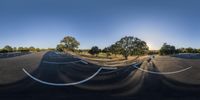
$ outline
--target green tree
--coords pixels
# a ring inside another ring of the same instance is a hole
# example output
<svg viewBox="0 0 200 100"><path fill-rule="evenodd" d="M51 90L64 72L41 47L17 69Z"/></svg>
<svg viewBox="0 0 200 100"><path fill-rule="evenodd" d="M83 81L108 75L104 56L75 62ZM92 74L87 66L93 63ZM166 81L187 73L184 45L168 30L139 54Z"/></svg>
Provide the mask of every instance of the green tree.
<svg viewBox="0 0 200 100"><path fill-rule="evenodd" d="M24 47L23 52L29 52L30 51L28 47Z"/></svg>
<svg viewBox="0 0 200 100"><path fill-rule="evenodd" d="M13 52L17 52L17 48L15 47L13 47Z"/></svg>
<svg viewBox="0 0 200 100"><path fill-rule="evenodd" d="M78 47L80 44L75 38L70 36L67 36L62 39L64 40L61 40L61 43L63 43L66 50L69 50L73 51L78 48Z"/></svg>
<svg viewBox="0 0 200 100"><path fill-rule="evenodd" d="M13 48L11 46L7 45L2 49L8 52L13 52Z"/></svg>
<svg viewBox="0 0 200 100"><path fill-rule="evenodd" d="M193 49L193 53L198 53L198 49L194 48Z"/></svg>
<svg viewBox="0 0 200 100"><path fill-rule="evenodd" d="M23 47L19 47L18 50L18 51L22 52L24 48Z"/></svg>
<svg viewBox="0 0 200 100"><path fill-rule="evenodd" d="M200 53L200 49L198 49L198 53Z"/></svg>
<svg viewBox="0 0 200 100"><path fill-rule="evenodd" d="M30 51L28 47L20 47L19 46L18 51L23 52L29 52Z"/></svg>
<svg viewBox="0 0 200 100"><path fill-rule="evenodd" d="M41 51L40 48L36 48L36 51L39 52Z"/></svg>
<svg viewBox="0 0 200 100"><path fill-rule="evenodd" d="M30 48L29 46L29 50L33 52L36 51L35 47L31 46Z"/></svg>
<svg viewBox="0 0 200 100"><path fill-rule="evenodd" d="M105 52L107 59L110 55L111 57L111 52L109 47L105 47L102 51L104 54Z"/></svg>
<svg viewBox="0 0 200 100"><path fill-rule="evenodd" d="M93 46L88 52L89 53L92 55L96 55L97 56L101 51L97 46Z"/></svg>
<svg viewBox="0 0 200 100"><path fill-rule="evenodd" d="M144 54L147 50L148 52L148 47L145 41L143 41L138 38L130 36L126 36L120 39L120 40L116 42L117 48L118 46L118 51L120 51L120 53L124 56L127 61L128 57L128 56L133 55L139 55Z"/></svg>
<svg viewBox="0 0 200 100"><path fill-rule="evenodd" d="M189 47L190 48L186 48L186 52L189 53L193 53L193 48Z"/></svg>
<svg viewBox="0 0 200 100"><path fill-rule="evenodd" d="M180 48L176 50L176 53L186 53L186 49L184 48Z"/></svg>
<svg viewBox="0 0 200 100"><path fill-rule="evenodd" d="M62 52L64 51L65 45L61 44L58 44L56 48L57 51Z"/></svg>
<svg viewBox="0 0 200 100"><path fill-rule="evenodd" d="M175 54L176 53L176 49L175 46L171 45L169 45L166 43L164 43L160 50L160 54L162 55L166 55Z"/></svg>
<svg viewBox="0 0 200 100"><path fill-rule="evenodd" d="M140 40L140 39L135 37L134 40L134 44L133 42L134 46L133 51L131 54L132 55L141 55L146 53L149 49L149 48L146 43L145 41Z"/></svg>
<svg viewBox="0 0 200 100"><path fill-rule="evenodd" d="M121 45L119 45L115 43L116 44L112 44L109 48L110 52L116 56L118 53L119 55L121 50L120 46Z"/></svg>

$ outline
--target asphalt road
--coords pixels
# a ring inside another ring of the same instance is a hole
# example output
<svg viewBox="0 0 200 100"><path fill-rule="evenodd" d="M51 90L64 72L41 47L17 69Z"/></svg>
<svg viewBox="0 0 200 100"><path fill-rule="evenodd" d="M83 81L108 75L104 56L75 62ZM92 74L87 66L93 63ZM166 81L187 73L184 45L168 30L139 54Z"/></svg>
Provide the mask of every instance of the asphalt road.
<svg viewBox="0 0 200 100"><path fill-rule="evenodd" d="M103 99L118 100L118 99L140 100L148 100L146 99L155 100L196 100L200 99L199 90L180 90L175 87L171 87L163 81L168 79L162 75L154 74L142 71L132 66L128 66L115 69L116 68L108 68L105 66L98 66L84 61L80 59L70 55L66 54L62 54L54 52L46 52L40 61L39 67L38 65L35 70L32 70L28 67L32 67L31 65L29 66L19 67L21 72L23 73L24 78L15 82L0 84L0 100L6 100L10 99L19 100L37 100L48 100L71 99L69 100L87 99L91 100L96 99L102 100ZM150 71L158 72L158 69L152 64L151 60L135 65L139 67L139 68ZM16 77L12 77L14 81L14 79L20 77L16 75ZM177 85L181 85L181 83L174 83ZM185 86L186 88L191 86Z"/></svg>

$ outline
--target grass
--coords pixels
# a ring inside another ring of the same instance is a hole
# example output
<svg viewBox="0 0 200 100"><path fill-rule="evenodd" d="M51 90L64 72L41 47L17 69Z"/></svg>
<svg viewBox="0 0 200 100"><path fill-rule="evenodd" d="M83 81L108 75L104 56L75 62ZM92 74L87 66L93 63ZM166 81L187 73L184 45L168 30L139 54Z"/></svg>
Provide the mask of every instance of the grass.
<svg viewBox="0 0 200 100"><path fill-rule="evenodd" d="M121 55L115 55L113 54L108 57L107 57L106 53L101 53L96 56L90 54L86 52L81 52L83 53L79 53L75 54L77 55L83 59L87 61L98 65L105 66L116 66L114 67L119 66L125 66L130 65L135 62L144 58L144 56L140 57L136 56L129 56L127 60Z"/></svg>

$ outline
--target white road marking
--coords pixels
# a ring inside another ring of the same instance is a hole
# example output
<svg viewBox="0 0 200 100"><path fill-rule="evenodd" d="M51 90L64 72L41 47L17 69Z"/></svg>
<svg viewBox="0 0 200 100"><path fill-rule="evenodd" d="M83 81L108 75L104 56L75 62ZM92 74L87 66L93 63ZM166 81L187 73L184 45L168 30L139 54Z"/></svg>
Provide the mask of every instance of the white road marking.
<svg viewBox="0 0 200 100"><path fill-rule="evenodd" d="M136 66L136 64L133 64L132 66L142 71L153 74L166 74L164 75L169 74L174 74L182 72L187 70L191 68L193 67L191 66L187 68L176 71L166 72L157 72L146 70L143 69Z"/></svg>
<svg viewBox="0 0 200 100"><path fill-rule="evenodd" d="M22 69L24 73L28 75L29 77L38 82L43 84L55 86L68 86L81 84L88 81L96 76L102 69L103 68L100 68L96 71L98 72L96 72L91 76L83 80L77 82L69 83L53 83L44 81L37 78L36 78L30 74L23 68L24 69Z"/></svg>
<svg viewBox="0 0 200 100"><path fill-rule="evenodd" d="M87 64L89 63L83 60L81 60L82 63Z"/></svg>

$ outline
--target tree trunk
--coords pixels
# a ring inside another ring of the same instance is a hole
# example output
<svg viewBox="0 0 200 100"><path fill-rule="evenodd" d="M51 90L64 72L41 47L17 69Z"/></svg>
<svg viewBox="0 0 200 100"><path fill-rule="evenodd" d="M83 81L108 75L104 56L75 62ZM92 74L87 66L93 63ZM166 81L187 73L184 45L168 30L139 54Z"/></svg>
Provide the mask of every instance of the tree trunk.
<svg viewBox="0 0 200 100"><path fill-rule="evenodd" d="M126 54L125 59L126 60L128 60L128 56Z"/></svg>

